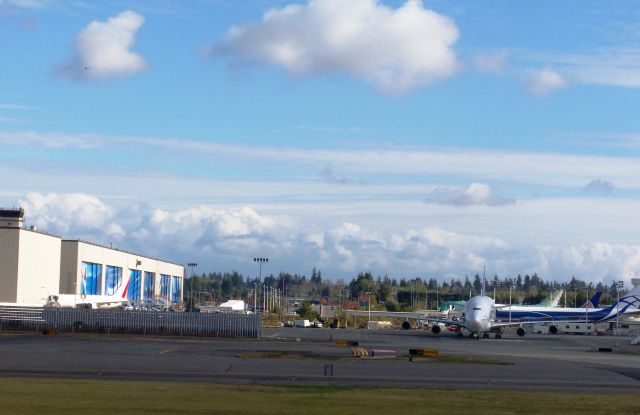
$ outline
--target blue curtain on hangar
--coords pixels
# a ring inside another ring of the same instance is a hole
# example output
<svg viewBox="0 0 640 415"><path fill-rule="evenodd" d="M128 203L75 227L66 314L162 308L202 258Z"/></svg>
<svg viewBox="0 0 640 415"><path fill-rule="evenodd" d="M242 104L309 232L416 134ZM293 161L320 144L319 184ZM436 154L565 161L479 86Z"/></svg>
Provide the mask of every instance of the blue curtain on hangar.
<svg viewBox="0 0 640 415"><path fill-rule="evenodd" d="M82 266L83 280L81 285L80 294L85 295L101 295L102 270L102 265L93 263L86 262L82 262Z"/></svg>
<svg viewBox="0 0 640 415"><path fill-rule="evenodd" d="M174 302L182 302L181 290L180 283L180 278L175 276L173 278L173 283L171 301Z"/></svg>
<svg viewBox="0 0 640 415"><path fill-rule="evenodd" d="M169 300L169 293L171 276L163 274L161 274L160 287L160 295L161 295L163 299Z"/></svg>
<svg viewBox="0 0 640 415"><path fill-rule="evenodd" d="M127 294L127 298L132 301L139 301L141 297L140 298L141 290L141 270L130 269L130 283Z"/></svg>
<svg viewBox="0 0 640 415"><path fill-rule="evenodd" d="M153 299L155 296L155 273L151 272L144 272L144 284L143 299Z"/></svg>
<svg viewBox="0 0 640 415"><path fill-rule="evenodd" d="M105 295L114 295L118 288L122 282L122 267L117 267L106 265L105 288Z"/></svg>

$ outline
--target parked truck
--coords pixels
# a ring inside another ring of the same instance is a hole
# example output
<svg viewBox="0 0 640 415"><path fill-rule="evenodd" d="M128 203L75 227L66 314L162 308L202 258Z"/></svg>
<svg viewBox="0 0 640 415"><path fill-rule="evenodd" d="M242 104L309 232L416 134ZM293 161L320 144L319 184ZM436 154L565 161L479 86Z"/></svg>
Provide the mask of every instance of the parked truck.
<svg viewBox="0 0 640 415"><path fill-rule="evenodd" d="M545 323L532 325L532 330L534 333L547 334L591 334L595 333L595 324L590 322L549 322Z"/></svg>
<svg viewBox="0 0 640 415"><path fill-rule="evenodd" d="M309 320L295 320L295 327L300 327L302 328L311 326L311 324Z"/></svg>

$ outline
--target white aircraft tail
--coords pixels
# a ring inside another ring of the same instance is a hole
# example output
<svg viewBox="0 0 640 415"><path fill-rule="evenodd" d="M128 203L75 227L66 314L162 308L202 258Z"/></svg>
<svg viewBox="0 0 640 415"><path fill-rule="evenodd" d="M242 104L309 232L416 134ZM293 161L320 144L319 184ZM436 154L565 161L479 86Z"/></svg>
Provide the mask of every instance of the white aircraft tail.
<svg viewBox="0 0 640 415"><path fill-rule="evenodd" d="M564 292L564 290L555 290L550 294L542 301L538 304L539 306L548 307L557 307L561 299Z"/></svg>
<svg viewBox="0 0 640 415"><path fill-rule="evenodd" d="M128 290L131 280L131 276L129 275L125 280L124 278L116 291L113 296L119 298L126 299Z"/></svg>
<svg viewBox="0 0 640 415"><path fill-rule="evenodd" d="M632 278L631 280L633 287L630 292L624 295L624 296L619 299L622 301L624 297L625 298L634 296L639 297L640 297L640 278Z"/></svg>
<svg viewBox="0 0 640 415"><path fill-rule="evenodd" d="M614 312L614 310L616 314L626 314L629 310L640 309L640 278L632 278L631 280L633 287L631 291L623 296L621 296L618 302L611 306L606 309L611 311L609 312Z"/></svg>
<svg viewBox="0 0 640 415"><path fill-rule="evenodd" d="M486 280L486 266L487 265L483 266L483 270L482 285L480 296L485 296Z"/></svg>

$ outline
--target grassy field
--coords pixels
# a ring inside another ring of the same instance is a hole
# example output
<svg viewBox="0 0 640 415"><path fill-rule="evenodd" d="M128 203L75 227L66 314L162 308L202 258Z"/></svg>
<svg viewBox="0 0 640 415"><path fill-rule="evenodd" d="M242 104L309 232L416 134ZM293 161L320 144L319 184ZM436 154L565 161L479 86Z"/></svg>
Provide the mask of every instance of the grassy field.
<svg viewBox="0 0 640 415"><path fill-rule="evenodd" d="M187 383L9 378L0 378L0 414L59 414L80 413L103 414L283 414L385 414L493 414L592 414L607 413L640 414L640 406L633 394L601 393L596 394L499 391L482 391L329 387L280 387L245 385L223 385L204 383Z"/></svg>

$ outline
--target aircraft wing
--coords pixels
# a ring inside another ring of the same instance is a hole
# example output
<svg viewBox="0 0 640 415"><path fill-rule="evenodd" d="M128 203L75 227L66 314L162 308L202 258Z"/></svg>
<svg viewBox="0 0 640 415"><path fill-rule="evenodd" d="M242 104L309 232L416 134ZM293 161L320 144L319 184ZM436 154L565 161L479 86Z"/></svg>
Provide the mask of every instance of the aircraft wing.
<svg viewBox="0 0 640 415"><path fill-rule="evenodd" d="M432 323L436 323L443 324L450 326L454 326L464 328L466 328L465 322L460 320L456 320L437 318L425 318L425 320L427 320Z"/></svg>
<svg viewBox="0 0 640 415"><path fill-rule="evenodd" d="M356 316L365 317L369 316L374 317L384 317L395 318L414 319L427 320L431 321L432 317L428 317L427 313L423 312L402 312L380 311L353 310L347 310L346 313L347 316Z"/></svg>

